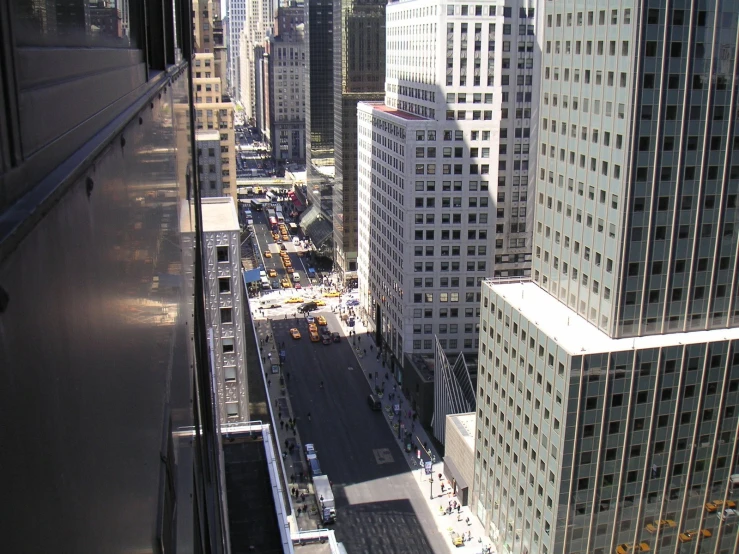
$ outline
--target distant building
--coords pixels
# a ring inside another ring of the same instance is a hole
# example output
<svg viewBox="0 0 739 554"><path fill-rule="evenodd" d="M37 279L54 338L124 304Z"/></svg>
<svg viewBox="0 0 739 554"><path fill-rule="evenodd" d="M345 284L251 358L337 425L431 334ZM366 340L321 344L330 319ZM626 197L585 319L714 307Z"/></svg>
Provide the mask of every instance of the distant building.
<svg viewBox="0 0 739 554"><path fill-rule="evenodd" d="M531 273L531 196L528 189L535 181L536 156L530 147L537 137L536 112L539 89L539 59L541 51L533 2L521 2L521 11L488 0L473 6L442 0L403 0L387 4L386 101L358 103L358 278L360 311L382 344L392 352L391 366L402 379L399 363L407 353L428 355L434 352L435 336L448 356L477 353L479 337L480 285L488 276L525 276Z"/></svg>
<svg viewBox="0 0 739 554"><path fill-rule="evenodd" d="M221 173L220 179L222 184L223 194L236 198L236 157L234 127L234 108L233 103L222 98L223 79L217 75L217 70L215 54L211 53L196 53L194 61L194 74L193 83L195 90L196 130L217 131L220 139Z"/></svg>
<svg viewBox="0 0 739 554"><path fill-rule="evenodd" d="M341 273L341 280L347 285L356 287L357 279L358 220L357 117L357 103L361 101L382 101L385 92L386 38L386 0L334 0L334 11L333 53L334 61L333 87L334 103L334 173L332 197L333 257L336 267Z"/></svg>
<svg viewBox="0 0 739 554"><path fill-rule="evenodd" d="M302 4L295 3L290 6L278 8L275 20L275 35L269 39L267 46L268 62L267 78L269 134L274 158L279 162L305 163L305 94L306 46L303 20L305 13Z"/></svg>
<svg viewBox="0 0 739 554"><path fill-rule="evenodd" d="M224 197L222 176L220 138L218 131L196 131L196 142L198 165L200 176L199 180L201 191L201 196L206 197Z"/></svg>
<svg viewBox="0 0 739 554"><path fill-rule="evenodd" d="M311 0L304 3L306 16L306 71L305 75L306 99L305 113L306 121L306 165L307 197L311 208L301 217L301 226L311 238L316 246L321 249L332 250L331 241L332 235L331 226L334 172L334 68L334 5L332 0Z"/></svg>

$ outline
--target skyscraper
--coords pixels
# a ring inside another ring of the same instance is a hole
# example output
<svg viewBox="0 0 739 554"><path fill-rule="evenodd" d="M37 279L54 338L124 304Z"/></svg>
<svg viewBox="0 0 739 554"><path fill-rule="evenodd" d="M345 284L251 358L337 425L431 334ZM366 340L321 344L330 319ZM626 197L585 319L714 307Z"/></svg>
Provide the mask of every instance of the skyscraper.
<svg viewBox="0 0 739 554"><path fill-rule="evenodd" d="M357 102L362 101L381 101L384 96L385 72L385 0L373 0L368 2L353 0L334 0L334 7L334 158L334 168L335 174L332 199L334 260L346 284L355 284L357 279L357 229L358 223L357 200Z"/></svg>
<svg viewBox="0 0 739 554"><path fill-rule="evenodd" d="M306 60L305 27L304 23L305 9L302 3L293 2L292 5L279 6L275 18L275 35L269 39L268 48L267 95L268 99L268 130L267 135L271 138L272 154L277 161L305 163L305 72Z"/></svg>
<svg viewBox="0 0 739 554"><path fill-rule="evenodd" d="M730 552L736 548L736 530L722 522L723 508L709 503L732 496L731 475L737 465L737 415L739 411L739 313L735 305L737 260L736 209L738 172L730 159L736 144L736 55L738 6L686 2L667 6L637 1L607 7L593 1L545 3L544 45L532 283L485 282L482 293L473 505L492 537L517 552L613 552L619 544L640 544L659 552L697 551ZM689 529L711 529L709 536L677 537Z"/></svg>
<svg viewBox="0 0 739 554"><path fill-rule="evenodd" d="M406 0L387 5L386 102L360 103L358 109L359 250L358 265L361 311L393 356L392 368L409 352L433 357L435 334L448 356L477 353L480 283L488 275L527 276L530 263L529 184L535 177L529 146L536 137L535 118L539 81L536 71L540 50L536 35L536 3L520 2L520 8L502 7L490 2L471 6L436 0Z"/></svg>
<svg viewBox="0 0 739 554"><path fill-rule="evenodd" d="M254 120L255 122L259 119L258 106L262 91L258 77L259 69L264 53L265 40L271 35L274 17L274 4L272 0L247 0L246 5L247 12L243 32L240 38L240 87L239 98L244 107L247 120Z"/></svg>
<svg viewBox="0 0 739 554"><path fill-rule="evenodd" d="M334 171L334 106L333 83L334 15L333 0L309 0L305 2L306 18L306 56L307 60L305 85L306 89L306 161L308 198L312 205L311 213L303 217L301 224L306 226L306 218L330 217ZM330 239L330 230L325 236Z"/></svg>
<svg viewBox="0 0 739 554"><path fill-rule="evenodd" d="M228 62L228 84L231 97L237 102L243 102L241 95L241 73L242 69L241 62L241 37L246 25L247 11L247 0L227 0L227 26L228 38L227 42Z"/></svg>

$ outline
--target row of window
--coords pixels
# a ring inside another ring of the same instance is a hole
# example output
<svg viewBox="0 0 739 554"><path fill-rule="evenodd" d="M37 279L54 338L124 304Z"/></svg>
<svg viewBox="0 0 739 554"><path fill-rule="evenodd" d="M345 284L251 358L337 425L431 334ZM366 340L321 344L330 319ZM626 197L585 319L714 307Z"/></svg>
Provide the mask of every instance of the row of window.
<svg viewBox="0 0 739 554"><path fill-rule="evenodd" d="M413 340L413 347L414 351L419 351L424 350L429 351L433 349L433 343L432 339L424 339L423 341L419 340ZM439 339L439 344L442 349L454 351L458 348L458 339ZM477 349L478 345L478 339L474 339L464 339L464 349L466 350Z"/></svg>
<svg viewBox="0 0 739 554"><path fill-rule="evenodd" d="M573 42L575 48L574 52L577 56L583 54L583 41L585 47L584 51L585 55L597 55L601 56L606 55L606 41L601 40L595 41L588 40L584 41L579 40L573 41L568 40L564 41L554 40L556 41L547 41L545 48L546 54L560 54L563 52L571 55ZM613 56L617 55L617 41L612 40L608 42L608 55ZM628 39L621 41L621 56L628 56L630 51ZM564 45L564 50L561 49L562 45Z"/></svg>
<svg viewBox="0 0 739 554"><path fill-rule="evenodd" d="M437 256L435 246L425 246L416 245L414 248L414 257L422 257L424 256L431 257ZM486 245L467 245L466 250L466 254L469 256L485 256L487 253L487 249ZM439 250L439 255L444 256L461 256L461 246L441 246Z"/></svg>
<svg viewBox="0 0 739 554"><path fill-rule="evenodd" d="M456 261L449 262L443 261L437 264L434 262L414 262L414 272L416 273L423 272L432 273L436 271L446 272L450 271L457 272L461 270L461 263ZM486 261L467 261L466 264L465 271L486 271Z"/></svg>
<svg viewBox="0 0 739 554"><path fill-rule="evenodd" d="M596 17L594 10L587 12L569 12L565 14L564 21L567 27L572 27L574 21L577 27L583 26L585 21L589 27L595 25ZM607 10L598 10L597 15L598 25L603 26L608 24L613 25L619 25L619 10L613 8L610 12L610 18L607 19ZM548 28L552 28L553 24L558 28L563 27L563 14L548 14L546 25ZM625 8L622 14L622 24L627 25L631 23L631 8Z"/></svg>

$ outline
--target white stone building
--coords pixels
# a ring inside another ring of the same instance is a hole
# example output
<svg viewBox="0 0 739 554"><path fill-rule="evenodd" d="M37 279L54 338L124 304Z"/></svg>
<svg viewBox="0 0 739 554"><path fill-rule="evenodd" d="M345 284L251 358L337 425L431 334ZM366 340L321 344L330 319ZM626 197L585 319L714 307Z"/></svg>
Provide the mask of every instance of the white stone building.
<svg viewBox="0 0 739 554"><path fill-rule="evenodd" d="M243 291L240 245L240 230L235 203L231 197L202 198L202 210L206 283L206 313L211 331L209 341L214 363L214 379L220 412L220 422L249 421L248 404L248 391L243 317L245 306Z"/></svg>
<svg viewBox="0 0 739 554"><path fill-rule="evenodd" d="M509 8L490 1L471 4L441 0L403 0L387 5L386 94L385 103L361 103L358 108L359 238L358 270L361 308L371 327L379 330L392 355L394 369L404 353L433 354L435 334L448 355L477 352L477 344L481 281L488 276L529 276L531 261L531 187L535 178L536 110L538 105L540 53L536 1L522 1Z"/></svg>
<svg viewBox="0 0 739 554"><path fill-rule="evenodd" d="M472 506L500 551L522 554L604 554L617 551L690 552L735 552L737 543L735 513L724 514L722 502L736 499L734 483L739 461L739 310L736 305L738 168L730 160L738 145L735 100L739 6L688 1L666 5L638 2L567 1L543 3L544 38L532 281L515 283L492 280L483 284ZM722 62L706 53L721 52ZM710 529L690 536L686 530Z"/></svg>

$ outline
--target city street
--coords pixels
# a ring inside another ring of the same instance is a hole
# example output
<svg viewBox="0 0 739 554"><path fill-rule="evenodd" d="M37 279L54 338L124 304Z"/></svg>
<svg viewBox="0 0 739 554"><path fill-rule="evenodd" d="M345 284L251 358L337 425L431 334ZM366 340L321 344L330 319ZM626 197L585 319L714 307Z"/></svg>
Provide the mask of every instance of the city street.
<svg viewBox="0 0 739 554"><path fill-rule="evenodd" d="M283 370L289 377L287 387L303 444L313 443L323 472L330 477L337 502L338 520L332 527L349 552L444 552L448 550L422 494L381 412L372 411L367 402L369 387L347 338L329 345L309 342L305 317L298 318L302 339L291 339L288 330L295 325L295 319L274 319L271 324L277 344L285 343L287 355ZM314 313L325 315L331 331L338 331L340 326L336 315L325 309Z"/></svg>

